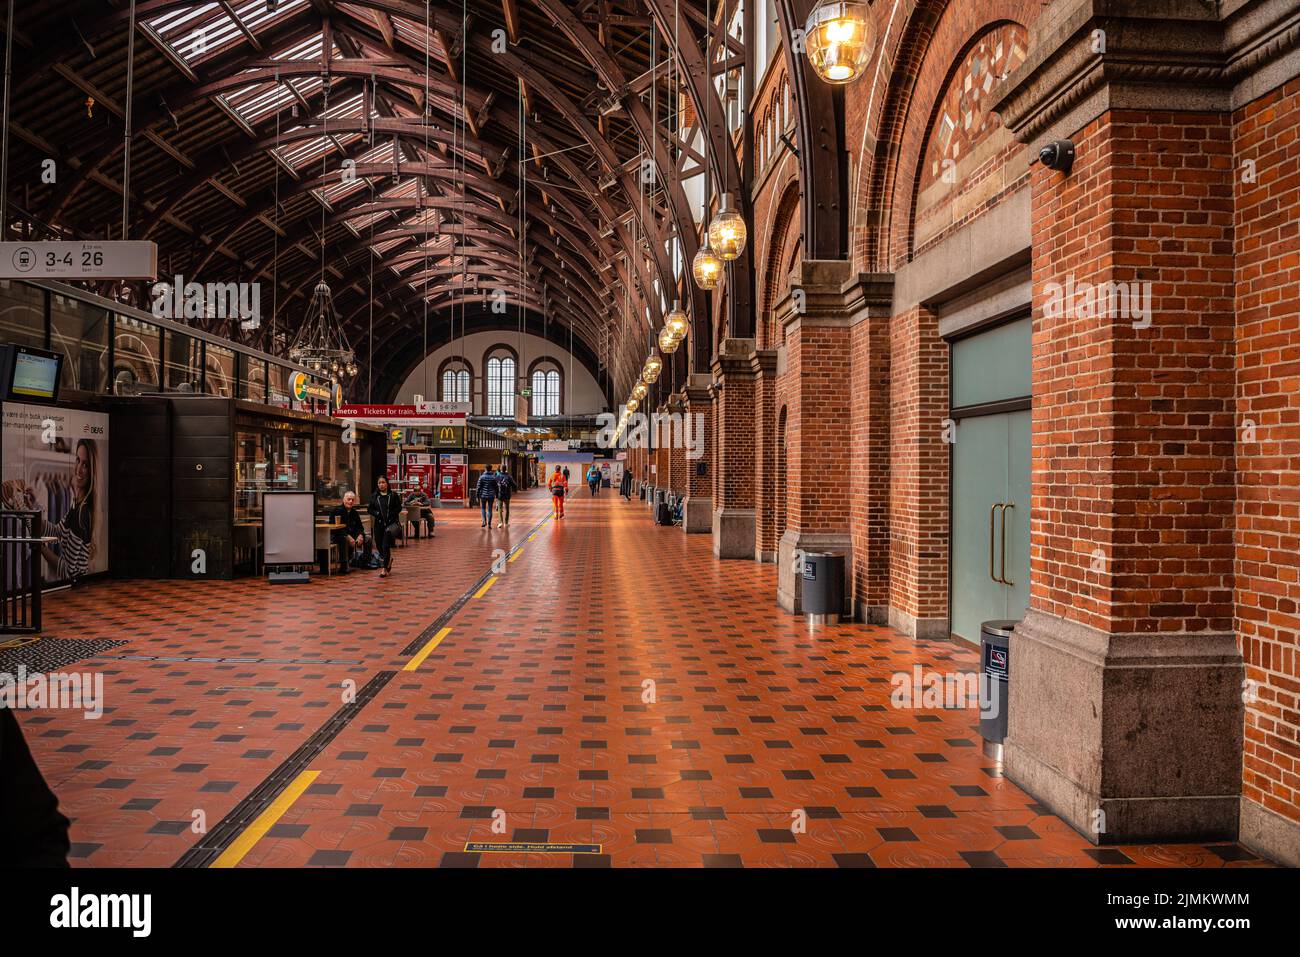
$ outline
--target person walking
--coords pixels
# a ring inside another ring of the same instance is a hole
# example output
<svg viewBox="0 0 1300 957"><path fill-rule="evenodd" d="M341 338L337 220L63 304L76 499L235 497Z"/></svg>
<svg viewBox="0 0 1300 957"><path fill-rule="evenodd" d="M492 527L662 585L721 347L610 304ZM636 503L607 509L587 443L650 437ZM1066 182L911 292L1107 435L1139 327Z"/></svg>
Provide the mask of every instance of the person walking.
<svg viewBox="0 0 1300 957"><path fill-rule="evenodd" d="M501 503L501 519L497 524L497 528L510 524L510 498L519 488L519 483L515 481L515 477L505 470L503 465L501 471L497 473L497 501Z"/></svg>
<svg viewBox="0 0 1300 957"><path fill-rule="evenodd" d="M586 477L592 498L598 494L601 479L600 471L593 461L587 472Z"/></svg>
<svg viewBox="0 0 1300 957"><path fill-rule="evenodd" d="M498 496L499 485L494 465L489 464L484 473L480 476L476 486L476 493L481 506L482 522L481 527L488 528L493 514L494 504Z"/></svg>
<svg viewBox="0 0 1300 957"><path fill-rule="evenodd" d="M401 496L395 491L391 490L386 476L382 475L376 479L376 488L369 505L369 513L373 522L372 533L373 541L383 562L380 577L387 577L391 572L393 561L393 551L396 540L402 533L400 514L402 507Z"/></svg>
<svg viewBox="0 0 1300 957"><path fill-rule="evenodd" d="M567 477L558 464L548 483L549 488L553 501L553 514L556 519L564 517L564 500L568 490L568 482Z"/></svg>
<svg viewBox="0 0 1300 957"><path fill-rule="evenodd" d="M563 466L563 475L565 482L565 495L567 496L569 490L570 472L568 466Z"/></svg>

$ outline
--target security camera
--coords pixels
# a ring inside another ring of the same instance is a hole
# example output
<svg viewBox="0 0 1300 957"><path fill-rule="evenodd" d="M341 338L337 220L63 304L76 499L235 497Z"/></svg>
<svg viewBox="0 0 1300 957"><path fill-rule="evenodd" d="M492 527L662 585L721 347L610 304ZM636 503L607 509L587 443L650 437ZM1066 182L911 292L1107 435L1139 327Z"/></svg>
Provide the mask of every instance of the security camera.
<svg viewBox="0 0 1300 957"><path fill-rule="evenodd" d="M1075 144L1070 140L1064 139L1050 142L1039 149L1038 160L1048 169L1058 170L1068 174L1072 167L1075 157Z"/></svg>

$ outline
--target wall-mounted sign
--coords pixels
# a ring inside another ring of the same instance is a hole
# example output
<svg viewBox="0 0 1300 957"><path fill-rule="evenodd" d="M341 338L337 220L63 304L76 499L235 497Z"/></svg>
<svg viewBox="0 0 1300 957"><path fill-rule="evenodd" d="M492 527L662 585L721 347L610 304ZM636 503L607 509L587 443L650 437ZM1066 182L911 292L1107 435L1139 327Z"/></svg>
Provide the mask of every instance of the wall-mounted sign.
<svg viewBox="0 0 1300 957"><path fill-rule="evenodd" d="M56 241L52 242L0 242L0 279L51 279L68 280L91 279L142 279L153 280L157 278L157 245L150 241Z"/></svg>
<svg viewBox="0 0 1300 957"><path fill-rule="evenodd" d="M437 410L426 412L414 405L343 405L334 410L334 416L338 418L391 427L417 428L426 431L444 426L465 426L467 412L454 410ZM424 407L435 406L457 406L463 408L466 404L446 403L424 403Z"/></svg>
<svg viewBox="0 0 1300 957"><path fill-rule="evenodd" d="M431 434L431 444L440 447L460 448L464 446L464 427L444 425L436 428Z"/></svg>
<svg viewBox="0 0 1300 957"><path fill-rule="evenodd" d="M415 403L413 408L417 414L437 416L453 416L468 415L472 410L471 403L465 402L439 402L422 400Z"/></svg>
<svg viewBox="0 0 1300 957"><path fill-rule="evenodd" d="M328 384L316 381L304 373L296 372L290 376L290 391L295 398L300 401L306 401L310 399L329 401L331 397L331 390Z"/></svg>

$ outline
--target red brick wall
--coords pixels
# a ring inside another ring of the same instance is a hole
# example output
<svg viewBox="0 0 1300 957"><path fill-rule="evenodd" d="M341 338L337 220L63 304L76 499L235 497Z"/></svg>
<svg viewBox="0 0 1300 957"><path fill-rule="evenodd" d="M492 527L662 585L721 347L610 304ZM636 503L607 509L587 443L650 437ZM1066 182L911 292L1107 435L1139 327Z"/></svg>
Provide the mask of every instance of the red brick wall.
<svg viewBox="0 0 1300 957"><path fill-rule="evenodd" d="M787 335L788 427L786 502L786 522L789 529L818 533L843 532L848 529L851 503L852 457L847 438L850 434L850 383L851 359L848 328L842 325L824 325L803 320L796 331Z"/></svg>
<svg viewBox="0 0 1300 957"><path fill-rule="evenodd" d="M1033 504L1031 522L1031 603L1034 607L1111 632L1228 630L1232 623L1232 517L1234 488L1231 127L1226 116L1198 114L1139 114L1118 112L1104 115L1076 136L1078 160L1070 177L1038 167L1034 173L1033 264L1036 322L1034 340ZM1130 317L1045 317L1045 284L1072 276L1079 282L1151 281L1151 326L1136 330Z"/></svg>
<svg viewBox="0 0 1300 957"><path fill-rule="evenodd" d="M756 413L755 417L756 547L759 552L774 556L777 549L780 533L778 529L778 512L784 514L785 482L778 469L783 467L778 458L778 446L775 361L774 355L766 368L762 370L755 384Z"/></svg>
<svg viewBox="0 0 1300 957"><path fill-rule="evenodd" d="M932 311L916 307L890 320L889 445L890 474L888 500L890 539L888 578L890 606L918 619L940 619L948 617L948 529L949 447L943 439L943 423L949 408L949 348L938 336L938 319Z"/></svg>
<svg viewBox="0 0 1300 957"><path fill-rule="evenodd" d="M1300 820L1300 610L1300 415L1300 249L1296 230L1300 219L1300 79L1293 82L1238 111L1233 118L1236 215L1236 327L1237 497L1235 523L1235 619L1248 679L1257 685L1254 697L1246 696L1243 795L1292 820ZM1254 183L1243 181L1246 161L1254 161Z"/></svg>
<svg viewBox="0 0 1300 957"><path fill-rule="evenodd" d="M726 359L719 377L724 384L715 401L714 424L718 450L714 480L713 509L726 507L748 509L755 508L755 378L747 359L742 363L732 359Z"/></svg>
<svg viewBox="0 0 1300 957"><path fill-rule="evenodd" d="M701 395L702 390L692 390L688 393L687 414L693 417L698 414L703 416L705 440L702 457L687 462L687 491L689 496L696 498L710 498L712 491L712 481L715 460L715 437L713 433L713 403ZM697 466L701 462L705 467L705 475L697 475Z"/></svg>
<svg viewBox="0 0 1300 957"><path fill-rule="evenodd" d="M850 337L852 368L850 384L851 528L853 552L852 587L856 604L879 608L887 605L889 581L890 390L889 323L885 318L862 320L852 327Z"/></svg>

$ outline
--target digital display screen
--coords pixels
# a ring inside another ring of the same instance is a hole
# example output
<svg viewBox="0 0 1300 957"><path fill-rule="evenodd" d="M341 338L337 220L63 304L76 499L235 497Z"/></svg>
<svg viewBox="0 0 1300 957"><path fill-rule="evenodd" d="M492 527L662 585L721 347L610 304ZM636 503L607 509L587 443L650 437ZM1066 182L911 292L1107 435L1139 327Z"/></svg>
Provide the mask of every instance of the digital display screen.
<svg viewBox="0 0 1300 957"><path fill-rule="evenodd" d="M24 397L50 400L54 399L57 393L60 364L59 358L30 352L16 348L14 356L14 366L9 390L12 397Z"/></svg>

